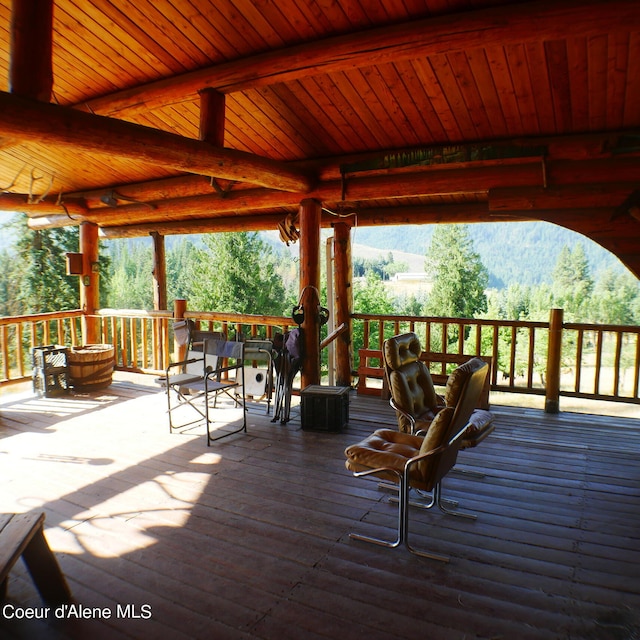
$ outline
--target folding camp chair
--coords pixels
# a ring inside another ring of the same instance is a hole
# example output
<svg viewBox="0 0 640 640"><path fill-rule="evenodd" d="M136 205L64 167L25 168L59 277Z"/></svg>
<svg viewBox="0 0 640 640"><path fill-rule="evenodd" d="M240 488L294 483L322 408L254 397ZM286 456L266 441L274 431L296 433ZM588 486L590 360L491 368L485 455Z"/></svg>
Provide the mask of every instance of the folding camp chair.
<svg viewBox="0 0 640 640"><path fill-rule="evenodd" d="M258 401L265 399L267 407L265 412L269 415L272 397L273 385L273 368L274 348L273 341L266 339L249 339L245 341L245 357L247 361L244 368L245 384L245 390L247 395Z"/></svg>
<svg viewBox="0 0 640 640"><path fill-rule="evenodd" d="M170 432L191 426L204 420L207 430L207 444L219 439L240 431L246 431L246 412L243 363L244 357L244 343L226 341L221 333L192 330L185 359L169 365L166 372L167 400ZM216 406L219 395L226 395L234 401L235 406L241 406L243 411L242 424L239 428L215 437L212 436L210 409ZM194 419L176 424L172 416L182 407L188 406L197 414Z"/></svg>
<svg viewBox="0 0 640 640"><path fill-rule="evenodd" d="M279 420L282 425L290 420L291 397L293 380L302 367L302 329L297 327L284 335L277 334L274 344L276 351L276 356L274 360L274 365L276 377L275 384L274 415L272 422Z"/></svg>

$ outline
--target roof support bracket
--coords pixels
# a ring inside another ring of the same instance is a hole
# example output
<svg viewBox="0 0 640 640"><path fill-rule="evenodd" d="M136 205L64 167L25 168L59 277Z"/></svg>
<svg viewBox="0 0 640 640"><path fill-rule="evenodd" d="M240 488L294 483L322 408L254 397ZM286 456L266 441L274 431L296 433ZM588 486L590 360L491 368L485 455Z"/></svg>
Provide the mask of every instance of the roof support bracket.
<svg viewBox="0 0 640 640"><path fill-rule="evenodd" d="M231 191L237 182L235 181L231 181L223 188L215 177L210 177L210 184L216 192L221 198L225 198Z"/></svg>

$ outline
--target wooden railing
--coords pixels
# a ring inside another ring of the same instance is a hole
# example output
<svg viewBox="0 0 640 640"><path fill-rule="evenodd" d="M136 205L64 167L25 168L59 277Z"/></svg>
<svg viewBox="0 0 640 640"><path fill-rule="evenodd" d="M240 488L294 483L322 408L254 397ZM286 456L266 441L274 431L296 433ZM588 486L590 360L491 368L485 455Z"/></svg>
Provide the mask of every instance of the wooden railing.
<svg viewBox="0 0 640 640"><path fill-rule="evenodd" d="M147 373L158 373L165 370L170 360L171 329L173 314L169 311L150 311L103 309L96 312L99 323L99 342L114 345L115 368L119 369Z"/></svg>
<svg viewBox="0 0 640 640"><path fill-rule="evenodd" d="M114 345L115 368L122 370L156 374L164 371L174 355L173 324L174 314L170 311L159 311L102 309L88 319L97 323L97 342ZM31 375L31 354L33 347L51 344L78 346L83 344L83 325L84 313L80 310L0 318L0 386L29 379ZM219 331L229 336L241 335L245 337L273 338L278 331L284 332L296 325L290 318L275 316L186 311L183 316L198 321L202 328Z"/></svg>
<svg viewBox="0 0 640 640"><path fill-rule="evenodd" d="M54 344L73 346L81 344L82 321L83 315L82 309L72 311L44 313L20 316L0 317L0 385L21 381L31 377L32 361L32 347Z"/></svg>
<svg viewBox="0 0 640 640"><path fill-rule="evenodd" d="M546 395L548 401L556 395L640 403L640 327L632 326L563 323L561 313L552 313L548 322L524 322L518 321L353 314L354 373L359 369L371 375L374 387L380 385L380 361L359 362L358 353L379 352L385 338L407 331L416 331L424 351L491 357L491 390ZM173 313L169 311L151 311L103 309L97 315L99 341L115 345L116 368L151 373L162 372L173 357ZM79 310L0 318L0 385L30 378L31 372L31 348L46 344L81 345L82 341L83 313ZM198 321L203 328L220 331L230 336L241 334L245 337L273 338L276 332L284 332L296 325L289 317L187 311L183 315Z"/></svg>
<svg viewBox="0 0 640 640"><path fill-rule="evenodd" d="M530 322L518 321L353 314L354 353L362 352L363 362L356 362L363 372L371 376L373 388L380 387L382 363L375 359L386 338L408 331L417 332L424 351L487 356L492 357L491 389L497 391L545 395L553 401L554 395L560 395L640 404L640 327L633 326L563 323L561 310L552 310L549 322Z"/></svg>

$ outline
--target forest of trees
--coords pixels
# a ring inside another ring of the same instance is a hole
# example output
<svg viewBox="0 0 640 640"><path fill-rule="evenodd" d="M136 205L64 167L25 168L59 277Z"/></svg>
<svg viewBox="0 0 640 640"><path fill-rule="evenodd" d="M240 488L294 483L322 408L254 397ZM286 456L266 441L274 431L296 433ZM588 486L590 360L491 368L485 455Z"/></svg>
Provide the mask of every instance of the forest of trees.
<svg viewBox="0 0 640 640"><path fill-rule="evenodd" d="M425 267L434 285L428 295L395 297L384 283L396 273L407 269L405 264L395 263L391 253L377 260L354 260L354 308L359 313L398 314L526 320L547 320L551 307L562 307L567 321L622 324L638 324L640 320L639 280L624 270L606 268L593 277L582 242L578 241L563 246L552 268L551 281L535 285L514 283L502 288L491 288L489 273L474 245L468 225L434 225L429 243L424 247ZM262 234L246 232L179 237L167 245L168 299L187 298L192 309L246 313L289 315L298 298L297 265L295 257L288 249L269 243ZM65 275L65 253L78 251L78 231L76 227L34 232L27 228L24 216L12 218L10 233L14 241L0 251L0 316L78 308L78 277ZM101 307L152 309L152 244L150 239L103 242L101 248Z"/></svg>

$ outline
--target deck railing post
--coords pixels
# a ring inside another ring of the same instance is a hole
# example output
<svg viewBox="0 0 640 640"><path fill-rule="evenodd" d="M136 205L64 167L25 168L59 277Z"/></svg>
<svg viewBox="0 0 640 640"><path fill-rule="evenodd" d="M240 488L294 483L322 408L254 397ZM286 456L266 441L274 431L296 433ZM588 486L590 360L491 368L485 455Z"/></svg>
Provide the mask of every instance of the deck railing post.
<svg viewBox="0 0 640 640"><path fill-rule="evenodd" d="M95 314L99 306L99 273L98 269L99 259L99 249L98 226L93 223L83 222L80 226L80 251L83 257L83 267L80 282L80 301L83 312L83 343L88 344L97 342L100 333L99 328L99 321Z"/></svg>
<svg viewBox="0 0 640 640"><path fill-rule="evenodd" d="M563 309L551 309L550 313L546 381L545 413L559 413L560 381L563 323Z"/></svg>
<svg viewBox="0 0 640 640"><path fill-rule="evenodd" d="M185 314L187 307L187 303L186 299L174 299L174 316L173 320L175 321L184 319ZM183 360L186 354L187 345L179 345L174 336L174 361L179 362Z"/></svg>

